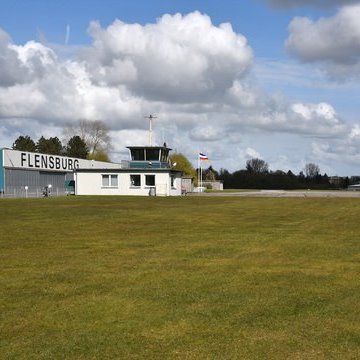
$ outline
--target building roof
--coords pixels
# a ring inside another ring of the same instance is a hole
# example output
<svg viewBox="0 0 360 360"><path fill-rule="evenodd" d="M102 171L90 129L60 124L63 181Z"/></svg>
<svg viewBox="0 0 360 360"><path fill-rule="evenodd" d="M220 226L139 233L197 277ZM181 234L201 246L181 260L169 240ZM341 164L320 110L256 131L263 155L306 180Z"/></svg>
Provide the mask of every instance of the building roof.
<svg viewBox="0 0 360 360"><path fill-rule="evenodd" d="M169 168L80 168L73 171L76 172L88 172L92 173L96 172L111 173L182 173L182 171Z"/></svg>
<svg viewBox="0 0 360 360"><path fill-rule="evenodd" d="M170 151L173 149L166 147L168 146L128 146L125 148L131 149L129 150L134 149L165 149Z"/></svg>

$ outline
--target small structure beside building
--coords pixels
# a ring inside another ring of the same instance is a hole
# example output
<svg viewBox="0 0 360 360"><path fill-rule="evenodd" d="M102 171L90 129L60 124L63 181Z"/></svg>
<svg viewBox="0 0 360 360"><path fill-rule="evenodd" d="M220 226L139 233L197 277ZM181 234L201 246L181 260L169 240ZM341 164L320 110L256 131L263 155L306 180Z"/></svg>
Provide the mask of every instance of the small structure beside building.
<svg viewBox="0 0 360 360"><path fill-rule="evenodd" d="M207 188L212 190L223 191L223 182L219 180L213 180L211 181L205 180L202 181L202 186L205 188Z"/></svg>
<svg viewBox="0 0 360 360"><path fill-rule="evenodd" d="M329 183L335 187L341 187L342 184L344 179L343 177L336 176L332 176L330 177L329 178Z"/></svg>
<svg viewBox="0 0 360 360"><path fill-rule="evenodd" d="M194 191L193 177L189 176L183 176L181 181L182 193L184 195L185 195Z"/></svg>

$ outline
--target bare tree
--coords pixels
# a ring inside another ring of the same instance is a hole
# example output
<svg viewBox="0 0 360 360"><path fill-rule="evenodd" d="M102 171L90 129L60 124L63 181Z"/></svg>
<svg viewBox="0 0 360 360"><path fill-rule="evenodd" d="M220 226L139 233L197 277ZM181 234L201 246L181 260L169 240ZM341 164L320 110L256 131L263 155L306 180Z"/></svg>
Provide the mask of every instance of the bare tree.
<svg viewBox="0 0 360 360"><path fill-rule="evenodd" d="M248 160L246 163L246 170L250 173L255 173L259 174L260 173L264 173L268 172L268 165L264 160L256 158L255 158Z"/></svg>
<svg viewBox="0 0 360 360"><path fill-rule="evenodd" d="M64 130L64 135L66 139L69 139L75 135L78 135L85 143L89 151L89 156L93 158L99 152L108 154L107 153L111 148L111 140L109 134L109 130L103 121L99 120L92 121L83 119L81 119L74 125L68 125Z"/></svg>
<svg viewBox="0 0 360 360"><path fill-rule="evenodd" d="M310 178L314 178L320 174L320 169L318 165L313 163L307 163L305 166L304 170L306 175L306 177Z"/></svg>

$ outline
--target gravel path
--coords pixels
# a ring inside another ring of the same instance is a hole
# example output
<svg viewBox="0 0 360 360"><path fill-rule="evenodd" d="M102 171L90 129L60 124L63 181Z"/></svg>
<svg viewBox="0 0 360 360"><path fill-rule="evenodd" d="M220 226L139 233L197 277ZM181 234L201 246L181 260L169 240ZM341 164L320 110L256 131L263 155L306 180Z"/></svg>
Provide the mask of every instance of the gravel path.
<svg viewBox="0 0 360 360"><path fill-rule="evenodd" d="M360 191L318 191L302 190L296 191L274 190L259 190L261 191L229 192L191 193L190 196L205 196L203 197L213 196L252 197L316 197L339 198L360 198Z"/></svg>

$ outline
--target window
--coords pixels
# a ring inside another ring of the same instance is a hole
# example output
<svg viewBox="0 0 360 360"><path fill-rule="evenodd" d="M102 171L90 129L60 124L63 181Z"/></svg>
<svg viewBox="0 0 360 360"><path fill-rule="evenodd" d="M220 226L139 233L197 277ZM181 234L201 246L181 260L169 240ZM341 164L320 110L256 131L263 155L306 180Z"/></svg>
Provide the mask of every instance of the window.
<svg viewBox="0 0 360 360"><path fill-rule="evenodd" d="M155 175L146 175L145 178L145 182L146 186L155 186Z"/></svg>
<svg viewBox="0 0 360 360"><path fill-rule="evenodd" d="M118 187L118 176L116 175L111 175L110 177L110 181L111 187Z"/></svg>
<svg viewBox="0 0 360 360"><path fill-rule="evenodd" d="M171 177L171 188L174 188L175 190L176 186L176 178L173 174Z"/></svg>
<svg viewBox="0 0 360 360"><path fill-rule="evenodd" d="M165 149L162 149L161 154L161 162L167 162L168 160L169 150Z"/></svg>
<svg viewBox="0 0 360 360"><path fill-rule="evenodd" d="M160 151L159 149L146 149L146 160L149 161L159 161L159 157Z"/></svg>
<svg viewBox="0 0 360 360"><path fill-rule="evenodd" d="M112 188L118 187L118 175L102 175L102 187L114 187Z"/></svg>
<svg viewBox="0 0 360 360"><path fill-rule="evenodd" d="M141 176L139 175L130 175L130 186L133 187L140 187L141 185Z"/></svg>
<svg viewBox="0 0 360 360"><path fill-rule="evenodd" d="M133 149L131 150L132 160L135 161L143 161L145 160L145 156L144 149Z"/></svg>

